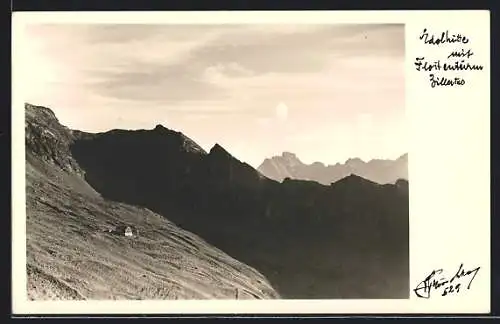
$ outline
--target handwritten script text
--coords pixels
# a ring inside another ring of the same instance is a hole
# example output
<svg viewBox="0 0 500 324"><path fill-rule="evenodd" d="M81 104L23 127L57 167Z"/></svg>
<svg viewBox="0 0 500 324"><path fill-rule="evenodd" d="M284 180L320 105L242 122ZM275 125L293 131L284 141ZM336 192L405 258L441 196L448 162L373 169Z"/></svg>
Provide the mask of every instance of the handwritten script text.
<svg viewBox="0 0 500 324"><path fill-rule="evenodd" d="M430 85L432 88L439 87L445 87L462 86L466 84L466 80L462 76L461 72L473 71L483 71L483 65L471 63L469 60L474 57L475 53L470 46L470 39L466 36L459 33L453 34L447 30L436 35L430 34L428 30L424 29L418 39L425 44L431 46L444 46L449 45L453 46L453 50L448 50L447 54L442 58L438 59L431 59L424 56L416 56L414 64L416 70L422 72L428 72ZM441 72L453 72L453 76L444 76Z"/></svg>

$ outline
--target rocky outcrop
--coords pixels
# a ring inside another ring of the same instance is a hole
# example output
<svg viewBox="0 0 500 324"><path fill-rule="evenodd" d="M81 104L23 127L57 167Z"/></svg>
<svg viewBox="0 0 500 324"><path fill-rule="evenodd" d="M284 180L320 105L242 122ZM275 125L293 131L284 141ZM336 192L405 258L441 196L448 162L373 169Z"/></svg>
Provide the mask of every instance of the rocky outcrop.
<svg viewBox="0 0 500 324"><path fill-rule="evenodd" d="M83 176L83 172L71 155L70 151L70 147L75 138L72 131L66 127L61 125L53 112L49 109L44 107L36 106L29 104L25 104L26 115L25 116L25 132L26 154L34 156L46 162L54 165L66 171L74 172Z"/></svg>

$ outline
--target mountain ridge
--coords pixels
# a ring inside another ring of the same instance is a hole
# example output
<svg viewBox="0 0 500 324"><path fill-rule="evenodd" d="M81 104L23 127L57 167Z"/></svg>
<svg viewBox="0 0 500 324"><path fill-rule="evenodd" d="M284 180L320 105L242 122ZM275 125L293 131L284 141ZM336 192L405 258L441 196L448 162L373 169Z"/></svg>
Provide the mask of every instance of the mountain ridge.
<svg viewBox="0 0 500 324"><path fill-rule="evenodd" d="M180 228L169 220L147 208L107 199L85 180L86 174L72 155L71 148L78 141L94 139L100 135L71 130L59 124L55 114L48 108L26 104L26 183L27 291L29 300L145 299L270 299L280 297L264 276L254 269L236 260L192 233ZM109 229L128 224L140 230L140 235L130 238L111 233ZM120 132L111 131L114 135Z"/></svg>
<svg viewBox="0 0 500 324"><path fill-rule="evenodd" d="M288 152L283 152L282 154L267 158L260 164L257 170L267 177L280 182L287 178L310 180L316 181L323 184L328 185L341 179L352 173L356 174L381 184L388 183L394 183L399 179L408 179L407 163L408 157L407 153L403 154L395 159L371 159L366 162L360 158L355 157L347 159L345 163L327 164L318 161L308 164L301 161L296 154Z"/></svg>
<svg viewBox="0 0 500 324"><path fill-rule="evenodd" d="M197 235L208 243L263 274L281 297L289 298L408 298L408 196L403 186L381 185L351 176L333 186L328 186L312 181L290 179L282 183L263 177L261 173L249 165L240 161L219 145L214 145L207 155L184 149L182 137L162 131L112 131L90 135L79 135L69 145L71 155L82 169L85 181L106 200L147 209L170 220L179 227Z"/></svg>

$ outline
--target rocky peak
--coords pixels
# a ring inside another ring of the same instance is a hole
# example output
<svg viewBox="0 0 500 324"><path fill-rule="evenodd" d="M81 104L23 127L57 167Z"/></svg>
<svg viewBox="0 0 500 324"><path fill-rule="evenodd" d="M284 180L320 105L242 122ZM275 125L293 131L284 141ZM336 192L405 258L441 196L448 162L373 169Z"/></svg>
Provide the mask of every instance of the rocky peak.
<svg viewBox="0 0 500 324"><path fill-rule="evenodd" d="M312 167L319 168L324 168L326 167L324 163L320 162L315 162L311 164Z"/></svg>
<svg viewBox="0 0 500 324"><path fill-rule="evenodd" d="M300 159L299 159L295 153L287 152L283 152L281 156L284 159L288 161L297 163L301 163Z"/></svg>
<svg viewBox="0 0 500 324"><path fill-rule="evenodd" d="M352 166L356 166L364 164L364 161L359 158L348 158L350 159L346 160L345 164L348 165Z"/></svg>
<svg viewBox="0 0 500 324"><path fill-rule="evenodd" d="M378 184L372 181L355 174L351 173L351 174L331 184L332 186L339 185L364 186L369 185L378 185Z"/></svg>
<svg viewBox="0 0 500 324"><path fill-rule="evenodd" d="M53 111L47 107L37 106L27 103L25 105L25 132L26 154L55 165L66 171L76 173L81 175L84 173L73 158L70 152L70 146L74 140L74 136L72 131L66 127L60 124Z"/></svg>
<svg viewBox="0 0 500 324"><path fill-rule="evenodd" d="M182 133L177 131L172 130L158 123L152 131L156 136L163 137L164 135L173 136L170 138L180 141L181 149L187 152L196 153L206 154L205 150L188 137Z"/></svg>
<svg viewBox="0 0 500 324"><path fill-rule="evenodd" d="M154 131L167 131L168 129L162 125L160 124L159 124L155 126Z"/></svg>
<svg viewBox="0 0 500 324"><path fill-rule="evenodd" d="M210 149L209 155L217 155L222 156L231 157L231 154L225 150L222 146L217 143Z"/></svg>
<svg viewBox="0 0 500 324"><path fill-rule="evenodd" d="M283 152L279 160L281 160L287 165L291 167L294 167L302 164L302 163L295 153L287 152Z"/></svg>
<svg viewBox="0 0 500 324"><path fill-rule="evenodd" d="M288 159L297 159L297 157L295 153L287 152L283 152L282 155L283 158Z"/></svg>
<svg viewBox="0 0 500 324"><path fill-rule="evenodd" d="M58 120L54 112L50 109L46 107L33 105L28 103L25 103L25 108L26 118L27 120L31 120L35 119L41 122L42 121L53 121L58 122Z"/></svg>

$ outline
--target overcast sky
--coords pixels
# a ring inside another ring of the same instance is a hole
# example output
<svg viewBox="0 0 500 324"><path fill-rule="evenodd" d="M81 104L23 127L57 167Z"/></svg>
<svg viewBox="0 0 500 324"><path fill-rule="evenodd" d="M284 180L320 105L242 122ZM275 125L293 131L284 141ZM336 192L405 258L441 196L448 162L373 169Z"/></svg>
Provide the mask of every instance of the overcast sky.
<svg viewBox="0 0 500 324"><path fill-rule="evenodd" d="M205 25L61 25L31 25L26 29L22 54L24 89L27 103L49 106L64 125L74 129L95 132L118 128L129 129L152 129L157 124L183 132L207 150L217 142L236 157L256 167L266 158L286 151L295 152L305 163L320 161L331 165L351 157L370 158L395 158L406 152L404 89L404 25Z"/></svg>

